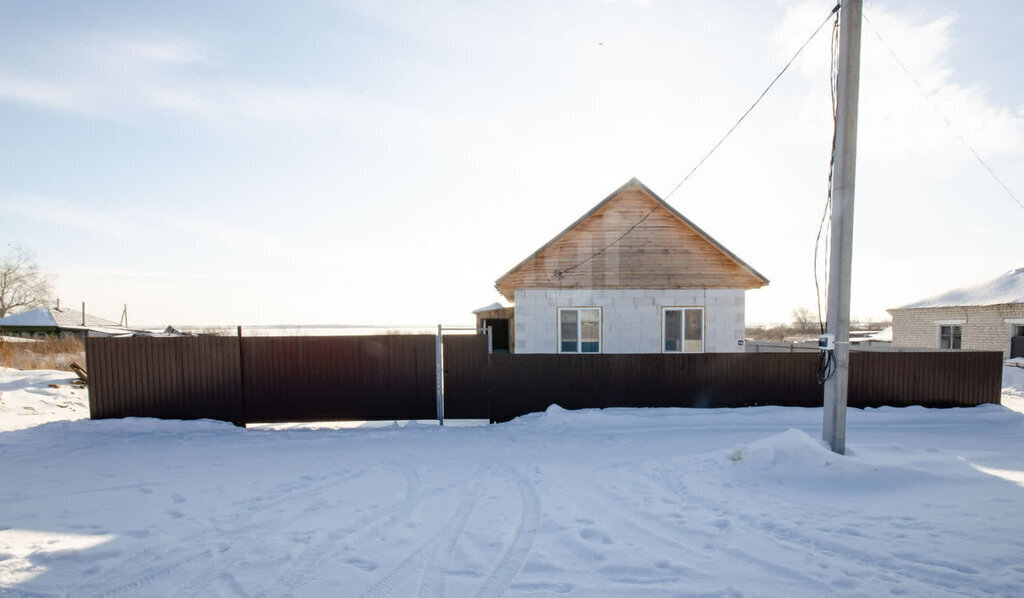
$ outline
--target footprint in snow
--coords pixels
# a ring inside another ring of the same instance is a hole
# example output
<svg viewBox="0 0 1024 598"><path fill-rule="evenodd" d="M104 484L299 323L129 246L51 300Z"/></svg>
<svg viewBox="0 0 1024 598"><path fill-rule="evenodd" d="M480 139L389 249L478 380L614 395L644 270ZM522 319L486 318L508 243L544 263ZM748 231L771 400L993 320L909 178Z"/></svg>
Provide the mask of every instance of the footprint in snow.
<svg viewBox="0 0 1024 598"><path fill-rule="evenodd" d="M597 530L587 528L579 531L579 536L583 539L592 542L608 545L614 542L605 534Z"/></svg>

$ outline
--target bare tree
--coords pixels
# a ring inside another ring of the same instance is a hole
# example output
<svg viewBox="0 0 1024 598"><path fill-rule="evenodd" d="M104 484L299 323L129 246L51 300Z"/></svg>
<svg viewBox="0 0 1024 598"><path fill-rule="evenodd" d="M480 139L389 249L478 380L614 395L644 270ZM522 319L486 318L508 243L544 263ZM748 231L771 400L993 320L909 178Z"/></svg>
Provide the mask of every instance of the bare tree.
<svg viewBox="0 0 1024 598"><path fill-rule="evenodd" d="M51 301L52 289L49 278L40 271L31 252L20 246L16 246L12 254L6 256L0 266L0 318L21 311L47 305Z"/></svg>
<svg viewBox="0 0 1024 598"><path fill-rule="evenodd" d="M809 333L814 331L817 323L815 315L810 309L803 307L792 310L791 315L793 322L793 326L799 333Z"/></svg>

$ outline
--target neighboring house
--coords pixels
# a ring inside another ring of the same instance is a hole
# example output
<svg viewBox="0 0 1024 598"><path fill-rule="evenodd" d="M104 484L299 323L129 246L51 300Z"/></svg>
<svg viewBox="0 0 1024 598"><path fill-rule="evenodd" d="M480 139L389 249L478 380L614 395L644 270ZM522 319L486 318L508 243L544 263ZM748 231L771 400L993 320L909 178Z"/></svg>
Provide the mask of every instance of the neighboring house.
<svg viewBox="0 0 1024 598"><path fill-rule="evenodd" d="M499 326L502 319L508 321L510 348L517 353L660 353L742 352L745 333L745 290L764 287L769 281L656 195L634 177L550 241L496 281L496 288L514 307L489 306L477 314L478 325Z"/></svg>
<svg viewBox="0 0 1024 598"><path fill-rule="evenodd" d="M896 308L887 310L893 317L893 346L898 347L918 347L1002 351L1006 357L1024 357L1024 268L1017 268L981 285L953 290L934 297Z"/></svg>
<svg viewBox="0 0 1024 598"><path fill-rule="evenodd" d="M132 331L115 322L75 310L57 307L51 308L37 308L13 315L0 318L0 333L11 336L38 337L49 335L73 335L83 338L87 336L112 336L131 335Z"/></svg>

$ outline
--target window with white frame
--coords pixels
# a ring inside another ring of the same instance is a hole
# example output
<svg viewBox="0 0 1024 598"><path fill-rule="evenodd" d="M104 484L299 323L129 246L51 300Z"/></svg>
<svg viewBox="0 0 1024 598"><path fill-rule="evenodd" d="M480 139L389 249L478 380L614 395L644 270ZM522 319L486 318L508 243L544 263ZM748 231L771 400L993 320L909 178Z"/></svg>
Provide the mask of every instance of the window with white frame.
<svg viewBox="0 0 1024 598"><path fill-rule="evenodd" d="M601 309L596 307L558 308L558 353L601 353Z"/></svg>
<svg viewBox="0 0 1024 598"><path fill-rule="evenodd" d="M951 325L939 325L939 349L961 349L962 341L962 327L958 325L949 324Z"/></svg>
<svg viewBox="0 0 1024 598"><path fill-rule="evenodd" d="M662 309L663 341L662 350L666 353L699 353L704 351L704 308L698 307L666 307Z"/></svg>

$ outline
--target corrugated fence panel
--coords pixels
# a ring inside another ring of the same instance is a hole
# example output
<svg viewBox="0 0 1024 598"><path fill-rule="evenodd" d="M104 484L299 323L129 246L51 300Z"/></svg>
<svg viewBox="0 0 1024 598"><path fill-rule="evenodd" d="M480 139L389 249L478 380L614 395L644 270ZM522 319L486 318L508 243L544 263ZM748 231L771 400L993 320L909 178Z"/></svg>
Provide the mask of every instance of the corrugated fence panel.
<svg viewBox="0 0 1024 598"><path fill-rule="evenodd" d="M488 341L486 335L451 335L443 337L443 344L445 387L445 417L449 419L487 419L491 416L485 375L488 359ZM430 359L434 359L434 350L430 350Z"/></svg>
<svg viewBox="0 0 1024 598"><path fill-rule="evenodd" d="M966 352L950 351L946 352L851 352L848 406L860 408L866 407L923 405L930 407L972 406L987 403L1000 403L1002 356L999 352Z"/></svg>
<svg viewBox="0 0 1024 598"><path fill-rule="evenodd" d="M90 414L93 419L121 417L154 417L170 419L190 419L209 418L242 423L238 365L238 340L230 337L199 337L165 338L136 337L127 339L111 338L88 338L86 344L89 376Z"/></svg>
<svg viewBox="0 0 1024 598"><path fill-rule="evenodd" d="M556 404L568 409L614 407L735 407L761 405L820 407L823 402L823 387L816 382L817 355L809 353L741 353L733 354L666 355L491 355L487 377L492 419L500 422ZM936 352L932 353L858 352L851 353L848 405L852 407L903 406L954 407L1000 402L1001 356L998 352Z"/></svg>
<svg viewBox="0 0 1024 598"><path fill-rule="evenodd" d="M137 416L187 419L210 418L236 422L435 419L435 337L426 334L354 337L220 337L87 339L87 365L90 375L90 406L92 418ZM445 337L446 418L486 418L503 421L556 404L568 409L616 407L735 407L757 405L822 406L822 388L815 380L815 353L765 353L654 355L487 355L484 335ZM1001 352L853 352L850 366L849 407L925 405L933 408L999 403L1002 367Z"/></svg>
<svg viewBox="0 0 1024 598"><path fill-rule="evenodd" d="M426 335L393 335L385 336L309 337L246 337L242 339L243 371L247 422L262 422L356 420L432 419L436 417L434 370L434 337Z"/></svg>

